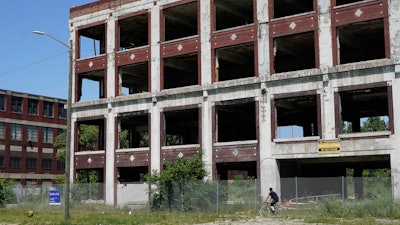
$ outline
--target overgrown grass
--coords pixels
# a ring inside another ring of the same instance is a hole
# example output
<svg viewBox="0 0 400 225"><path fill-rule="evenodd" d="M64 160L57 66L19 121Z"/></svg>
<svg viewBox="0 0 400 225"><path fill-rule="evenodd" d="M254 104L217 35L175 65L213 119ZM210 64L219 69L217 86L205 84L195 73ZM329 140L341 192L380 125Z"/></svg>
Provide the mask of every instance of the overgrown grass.
<svg viewBox="0 0 400 225"><path fill-rule="evenodd" d="M334 224L351 224L353 225L358 224L362 225L377 224L400 224L400 202L393 202L392 198L384 197L379 199L370 199L358 201L343 201L336 199L331 199L321 202L310 209L306 210L297 210L288 214L293 218L299 218L309 223ZM384 219L384 222L380 221Z"/></svg>
<svg viewBox="0 0 400 225"><path fill-rule="evenodd" d="M54 225L91 225L95 224L108 225L129 224L133 225L152 224L166 225L189 224L207 223L208 222L221 220L229 218L231 220L237 220L241 218L236 215L222 216L217 214L205 213L187 213L167 211L157 212L150 212L146 210L140 210L118 209L108 208L104 207L78 208L70 209L70 218L67 223L64 219L64 211L60 208L57 210L51 208L47 209L41 208L37 210L33 208L18 207L14 208L0 208L0 224L8 224L45 225L49 224ZM34 211L34 217L28 217L26 213L30 210Z"/></svg>
<svg viewBox="0 0 400 225"><path fill-rule="evenodd" d="M73 205L70 210L70 218L67 223L64 219L64 210L62 206L53 206L41 207L29 206L10 208L0 208L0 224L55 225L91 225L95 224L108 225L128 224L133 225L142 225L146 224L157 225L197 224L225 220L235 221L242 220L247 220L258 216L258 213L253 211L245 211L245 215L238 214L234 212L224 214L208 213L188 213L172 211L166 211L150 212L146 210L131 210L127 208L115 208L102 205L90 204L92 205ZM388 198L382 198L373 200L351 201L344 202L336 199L329 199L314 205L303 210L299 209L280 213L273 218L280 220L300 219L307 223L328 224L361 225L371 225L380 224L385 225L396 224L400 224L400 203L394 202ZM26 213L30 210L34 210L34 216L29 218Z"/></svg>

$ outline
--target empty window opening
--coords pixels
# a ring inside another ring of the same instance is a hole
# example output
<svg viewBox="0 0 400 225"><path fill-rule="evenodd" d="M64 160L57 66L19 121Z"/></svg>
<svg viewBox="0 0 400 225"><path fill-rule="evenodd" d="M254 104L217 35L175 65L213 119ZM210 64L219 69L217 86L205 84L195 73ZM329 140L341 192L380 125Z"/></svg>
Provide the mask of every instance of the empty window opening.
<svg viewBox="0 0 400 225"><path fill-rule="evenodd" d="M336 6L342 5L355 3L365 1L363 0L336 0Z"/></svg>
<svg viewBox="0 0 400 225"><path fill-rule="evenodd" d="M118 23L119 27L119 50L124 50L144 46L148 45L148 14L139 15L120 20Z"/></svg>
<svg viewBox="0 0 400 225"><path fill-rule="evenodd" d="M277 131L276 138L294 138L312 136L318 136L318 124L317 95L308 95L306 96L301 96L291 97L285 98L275 99L276 110L277 120Z"/></svg>
<svg viewBox="0 0 400 225"><path fill-rule="evenodd" d="M221 105L217 107L217 142L230 142L235 141L256 140L256 109L255 102L239 102L226 102Z"/></svg>
<svg viewBox="0 0 400 225"><path fill-rule="evenodd" d="M280 37L274 39L274 54L275 52L274 63L275 73L285 72L299 70L314 68L316 67L315 58L314 32L307 32L303 33Z"/></svg>
<svg viewBox="0 0 400 225"><path fill-rule="evenodd" d="M165 124L164 126L165 138L163 145L166 146L180 145L193 144L199 144L199 117L198 108L193 109L187 109L183 110L171 111L164 112L164 116Z"/></svg>
<svg viewBox="0 0 400 225"><path fill-rule="evenodd" d="M253 0L243 0L239 1L235 0L215 0L215 29L220 30L254 23L253 6Z"/></svg>
<svg viewBox="0 0 400 225"><path fill-rule="evenodd" d="M148 83L149 77L148 78L149 71L149 67L148 62L143 62L145 63L139 63L131 65L125 66L120 67L119 72L119 77L120 91L120 95L127 95L137 93L148 92L149 90L148 85L149 87L149 81Z"/></svg>
<svg viewBox="0 0 400 225"><path fill-rule="evenodd" d="M79 30L79 49L80 49L78 58L86 58L96 56L105 53L105 49L106 45L105 40L106 37L105 24L95 26L84 29Z"/></svg>
<svg viewBox="0 0 400 225"><path fill-rule="evenodd" d="M381 87L377 88L373 88L340 92L341 112L341 133L369 132L390 130L389 126L390 122L388 107L388 100L387 87Z"/></svg>
<svg viewBox="0 0 400 225"><path fill-rule="evenodd" d="M78 101L84 101L97 99L106 97L105 96L104 90L105 84L105 71L103 70L99 70L97 71L93 71L79 74L79 81L78 86L79 90Z"/></svg>
<svg viewBox="0 0 400 225"><path fill-rule="evenodd" d="M198 10L197 1L189 3L164 9L163 13L164 19L164 41L166 41L197 35L198 33L198 23L197 19L198 15Z"/></svg>
<svg viewBox="0 0 400 225"><path fill-rule="evenodd" d="M337 35L339 44L338 48L339 54L339 64L343 64L362 61L385 58L384 24L383 23L383 19L379 19L377 20L368 21L357 23L351 24L340 27L337 28Z"/></svg>
<svg viewBox="0 0 400 225"><path fill-rule="evenodd" d="M102 120L90 120L86 121L80 121L78 124L78 138L79 142L78 151L91 151L104 150L105 145L104 125L104 121Z"/></svg>
<svg viewBox="0 0 400 225"><path fill-rule="evenodd" d="M216 165L217 175L220 181L221 180L238 180L253 179L257 179L257 166L256 162L250 161L252 162L245 162L223 163L217 163Z"/></svg>
<svg viewBox="0 0 400 225"><path fill-rule="evenodd" d="M138 167L122 167L118 168L118 181L121 183L138 182L142 181L144 175L148 174L148 167L146 166L140 166Z"/></svg>
<svg viewBox="0 0 400 225"><path fill-rule="evenodd" d="M304 0L300 1L296 0L273 0L273 5L274 13L273 11L274 18L279 18L294 15L313 11L314 9L313 10L314 1L312 0Z"/></svg>
<svg viewBox="0 0 400 225"><path fill-rule="evenodd" d="M198 85L198 54L196 53L188 55L183 55L172 57L166 58L163 60L164 66L164 85L163 89L175 88L193 85Z"/></svg>
<svg viewBox="0 0 400 225"><path fill-rule="evenodd" d="M248 77L255 77L255 68L254 59L255 55L254 50L254 42L238 45L221 48L215 50L216 72L215 82L221 81L237 79Z"/></svg>
<svg viewBox="0 0 400 225"><path fill-rule="evenodd" d="M120 117L120 122L119 145L119 149L145 147L149 147L149 134L148 119L148 115L146 114L144 115L125 115Z"/></svg>

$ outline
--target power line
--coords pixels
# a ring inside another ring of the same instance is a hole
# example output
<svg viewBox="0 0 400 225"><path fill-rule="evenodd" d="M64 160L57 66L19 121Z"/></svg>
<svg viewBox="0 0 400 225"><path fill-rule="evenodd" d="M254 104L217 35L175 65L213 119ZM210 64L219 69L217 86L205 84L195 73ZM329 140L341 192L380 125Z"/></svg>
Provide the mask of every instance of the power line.
<svg viewBox="0 0 400 225"><path fill-rule="evenodd" d="M19 67L2 73L0 73L0 76L3 76L14 72L19 70L24 69L31 66L38 64L51 59L57 57L66 53L68 52L65 51L61 53L59 53L59 54L48 57L35 62L25 65Z"/></svg>

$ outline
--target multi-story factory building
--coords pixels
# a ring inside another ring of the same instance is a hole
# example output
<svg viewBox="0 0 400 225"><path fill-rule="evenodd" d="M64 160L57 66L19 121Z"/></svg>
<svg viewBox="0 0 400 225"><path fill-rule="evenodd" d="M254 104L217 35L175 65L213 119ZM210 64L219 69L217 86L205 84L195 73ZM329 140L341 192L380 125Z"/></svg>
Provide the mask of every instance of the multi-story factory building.
<svg viewBox="0 0 400 225"><path fill-rule="evenodd" d="M56 181L57 176L63 176L65 169L65 165L63 161L57 160L56 155L60 146L54 146L53 143L55 137L65 131L67 122L66 100L49 97L17 92L6 90L0 90L0 178L9 178L18 181L23 185L50 185Z"/></svg>
<svg viewBox="0 0 400 225"><path fill-rule="evenodd" d="M400 119L400 104L397 98L400 94L400 1L386 0L199 0L102 0L71 8L69 25L74 55L72 134L71 174L75 175L83 170L96 170L100 181L105 183L105 199L108 204L115 204L116 183L138 181L141 174L162 169L163 162L191 156L201 150L209 178L225 180L239 174L261 180L261 187L274 187L280 191L282 177L334 177L346 175L346 169L354 169L355 176L366 169L391 168L394 198L400 198ZM97 144L91 147L79 146L79 128L84 125L94 125L98 130ZM364 130L363 123L375 119L387 123L382 130ZM262 194L266 194L266 188L262 188Z"/></svg>

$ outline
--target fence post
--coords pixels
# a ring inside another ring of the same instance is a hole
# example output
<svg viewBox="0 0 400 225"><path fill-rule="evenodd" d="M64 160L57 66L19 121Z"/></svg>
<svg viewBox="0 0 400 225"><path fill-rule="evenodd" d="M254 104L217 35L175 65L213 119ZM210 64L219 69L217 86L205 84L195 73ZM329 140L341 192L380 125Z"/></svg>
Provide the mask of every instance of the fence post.
<svg viewBox="0 0 400 225"><path fill-rule="evenodd" d="M219 214L219 184L218 180L214 181L217 183L216 188L216 193L217 191L216 196L216 213Z"/></svg>
<svg viewBox="0 0 400 225"><path fill-rule="evenodd" d="M295 196L296 202L295 200L296 204L296 209L297 211L298 203L297 205L298 201L298 180L296 175L295 180Z"/></svg>
<svg viewBox="0 0 400 225"><path fill-rule="evenodd" d="M257 189L258 185L256 184L258 184L257 179L254 179L254 210L257 211L257 201L258 203L257 194Z"/></svg>

